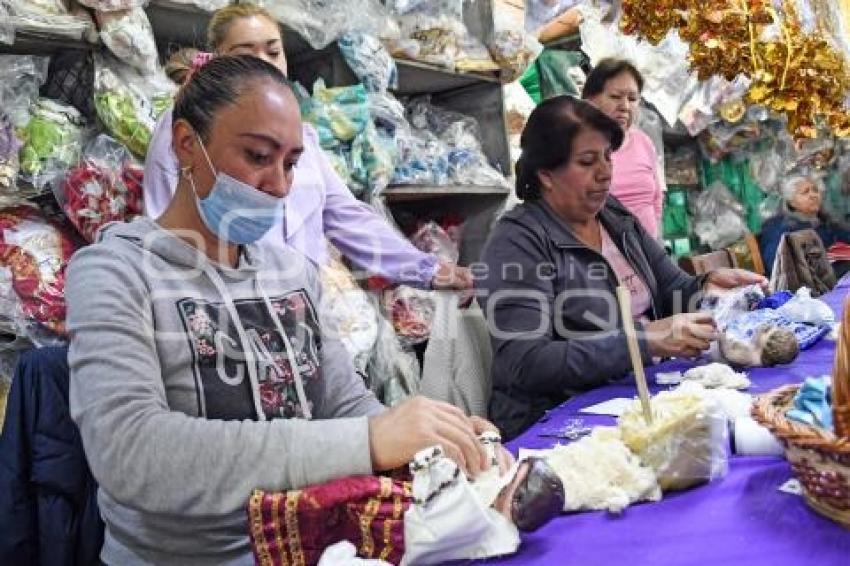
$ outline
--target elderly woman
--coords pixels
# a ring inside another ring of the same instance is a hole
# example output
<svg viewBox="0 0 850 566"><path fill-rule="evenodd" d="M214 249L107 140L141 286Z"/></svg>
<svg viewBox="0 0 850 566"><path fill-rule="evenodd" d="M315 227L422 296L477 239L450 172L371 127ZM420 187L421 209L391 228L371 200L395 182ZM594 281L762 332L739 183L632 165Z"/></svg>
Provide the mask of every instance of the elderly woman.
<svg viewBox="0 0 850 566"><path fill-rule="evenodd" d="M824 190L822 182L809 176L795 175L784 181L782 185L783 202L778 213L764 223L760 238L760 247L765 266L769 273L772 269L783 234L808 229L815 229L826 249L839 242L850 243L850 226L831 217L827 211L821 209ZM838 262L832 266L839 277L850 268L850 262Z"/></svg>
<svg viewBox="0 0 850 566"><path fill-rule="evenodd" d="M634 125L640 102L644 82L642 76L635 66L624 60L607 58L600 61L590 73L584 86L582 96L615 121L623 130L623 143L611 156L613 171L611 183L611 193L638 219L649 234L656 239L660 236L664 186L654 145L648 136Z"/></svg>
<svg viewBox="0 0 850 566"><path fill-rule="evenodd" d="M718 270L700 277L690 277L669 260L658 243L620 202L610 197L611 154L622 144L624 133L619 124L588 103L564 96L547 99L532 112L521 139L522 154L517 164L516 192L524 202L502 217L494 229L482 256L487 268L481 277L482 301L488 319L495 358L492 367L493 393L489 414L505 436L513 437L576 391L600 386L632 369L616 300L615 288L621 284L630 290L643 363L651 364L654 357L698 355L715 337L715 324L708 314L682 312L695 304L698 293L708 282L719 289L754 283L767 284L763 277L741 270Z"/></svg>

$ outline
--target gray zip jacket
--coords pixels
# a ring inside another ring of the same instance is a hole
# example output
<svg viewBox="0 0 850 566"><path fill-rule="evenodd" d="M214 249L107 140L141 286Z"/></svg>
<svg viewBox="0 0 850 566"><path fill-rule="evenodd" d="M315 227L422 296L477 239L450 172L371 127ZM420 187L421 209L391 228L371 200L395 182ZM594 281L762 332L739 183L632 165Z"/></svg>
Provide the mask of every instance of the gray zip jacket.
<svg viewBox="0 0 850 566"><path fill-rule="evenodd" d="M494 389L490 404L490 417L508 439L514 437L539 419L546 410L556 406L578 391L597 387L630 371L631 366L616 297L617 277L603 256L577 239L565 224L543 200L520 204L499 219L485 247L482 258L487 268L476 281L489 326L494 355L491 374ZM657 319L688 310L688 306L702 286L705 277L692 277L681 270L666 256L663 249L642 227L635 217L616 198L610 197L598 218L625 257L650 291L652 302L650 318ZM648 365L652 360L646 339L641 336L642 324L636 323L643 362Z"/></svg>
<svg viewBox="0 0 850 566"><path fill-rule="evenodd" d="M367 416L384 410L355 373L341 344L322 334L316 312L318 287L315 269L299 253L284 251L264 259L260 248L246 246L236 269L222 267L149 219L110 226L101 242L80 250L70 262L66 290L70 336L70 411L80 430L86 455L99 486L99 504L107 530L101 557L107 564L253 564L249 543L246 505L253 489L286 490L351 475L372 473Z"/></svg>

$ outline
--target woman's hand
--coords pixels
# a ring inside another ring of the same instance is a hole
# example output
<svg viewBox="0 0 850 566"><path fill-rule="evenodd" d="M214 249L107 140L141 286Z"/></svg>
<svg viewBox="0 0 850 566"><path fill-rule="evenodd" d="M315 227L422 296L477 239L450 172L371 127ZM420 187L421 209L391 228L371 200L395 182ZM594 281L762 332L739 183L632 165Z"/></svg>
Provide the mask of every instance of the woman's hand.
<svg viewBox="0 0 850 566"><path fill-rule="evenodd" d="M463 291L472 289L473 285L473 276L469 268L465 267L459 266L451 262L441 261L437 272L434 276L431 282L431 287L436 290L450 290Z"/></svg>
<svg viewBox="0 0 850 566"><path fill-rule="evenodd" d="M515 460L513 456L504 446L500 446L496 454L499 466L500 475L507 473L513 465ZM477 436L487 431L490 431L501 434L496 426L487 420L477 416L470 416Z"/></svg>
<svg viewBox="0 0 850 566"><path fill-rule="evenodd" d="M456 462L471 479L490 466L484 448L478 439L480 423L468 417L459 409L449 404L421 397L415 397L381 414L369 418L369 437L373 471L378 472L391 470L408 464L418 451L439 444L446 455Z"/></svg>
<svg viewBox="0 0 850 566"><path fill-rule="evenodd" d="M431 284L432 289L437 290L443 290L460 291L459 302L459 307L464 308L468 307L474 297L473 287L474 283L474 276L469 268L460 266L450 262L441 261L439 269L432 279Z"/></svg>
<svg viewBox="0 0 850 566"><path fill-rule="evenodd" d="M647 336L650 351L653 356L667 357L671 356L688 357L695 357L709 348L710 342L717 339L717 330L713 317L707 313L685 313L650 322L644 325L644 330Z"/></svg>
<svg viewBox="0 0 850 566"><path fill-rule="evenodd" d="M738 287L750 285L757 285L761 286L763 290L767 288L769 282L765 277L749 271L741 269L720 268L716 270L711 271L708 277L706 290L717 289L732 289Z"/></svg>

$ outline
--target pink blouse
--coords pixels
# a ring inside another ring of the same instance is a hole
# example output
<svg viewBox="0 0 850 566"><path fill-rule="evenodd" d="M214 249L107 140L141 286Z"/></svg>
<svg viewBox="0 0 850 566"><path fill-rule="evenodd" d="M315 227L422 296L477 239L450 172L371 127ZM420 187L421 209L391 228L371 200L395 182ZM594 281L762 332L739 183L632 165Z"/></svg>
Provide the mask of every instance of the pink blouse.
<svg viewBox="0 0 850 566"><path fill-rule="evenodd" d="M612 154L613 174L610 193L635 215L642 225L653 238L659 238L663 200L663 187L660 181L657 164L657 155L651 139L643 132L635 127L628 131L626 139L620 149Z"/></svg>

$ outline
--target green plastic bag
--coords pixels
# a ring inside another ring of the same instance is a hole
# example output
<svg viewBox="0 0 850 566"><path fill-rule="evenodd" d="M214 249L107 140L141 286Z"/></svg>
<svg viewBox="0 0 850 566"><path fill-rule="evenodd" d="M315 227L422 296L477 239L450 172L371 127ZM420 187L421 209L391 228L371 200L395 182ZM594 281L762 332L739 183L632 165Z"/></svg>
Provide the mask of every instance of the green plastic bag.
<svg viewBox="0 0 850 566"><path fill-rule="evenodd" d="M765 198L765 194L751 176L749 160L733 156L729 156L716 163L703 158L702 163L703 186L707 187L716 181L722 182L736 199L743 204L745 211L745 222L749 230L753 233L760 232L763 221L760 211L760 205Z"/></svg>
<svg viewBox="0 0 850 566"><path fill-rule="evenodd" d="M662 215L662 233L664 238L671 239L687 237L691 230L689 214L687 208L686 189L675 187L669 187L665 195L665 200Z"/></svg>
<svg viewBox="0 0 850 566"><path fill-rule="evenodd" d="M569 95L577 97L581 95L579 86L570 75L569 70L582 64L585 58L583 53L575 51L567 51L556 49L546 49L535 62L539 75L541 96L543 100L560 95Z"/></svg>

